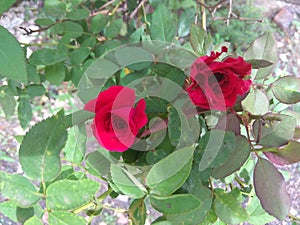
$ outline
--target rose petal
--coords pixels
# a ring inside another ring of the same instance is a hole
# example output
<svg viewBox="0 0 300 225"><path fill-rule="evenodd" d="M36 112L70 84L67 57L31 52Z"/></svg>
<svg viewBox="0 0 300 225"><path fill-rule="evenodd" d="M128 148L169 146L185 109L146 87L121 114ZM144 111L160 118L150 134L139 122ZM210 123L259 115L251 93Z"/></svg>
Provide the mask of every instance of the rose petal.
<svg viewBox="0 0 300 225"><path fill-rule="evenodd" d="M100 110L102 106L107 105L111 105L113 109L114 108L118 108L126 106L133 106L136 98L134 90L130 88L122 86L111 86L110 88L102 92L100 92L97 98L96 107L95 111L96 113Z"/></svg>
<svg viewBox="0 0 300 225"><path fill-rule="evenodd" d="M132 118L133 118L138 130L145 126L147 124L148 120L147 116L145 112L146 108L146 101L143 99L141 99L137 104L135 109L134 110L134 114Z"/></svg>
<svg viewBox="0 0 300 225"><path fill-rule="evenodd" d="M95 108L97 100L96 98L94 99L93 99L87 102L84 107L84 110L92 112L95 112Z"/></svg>

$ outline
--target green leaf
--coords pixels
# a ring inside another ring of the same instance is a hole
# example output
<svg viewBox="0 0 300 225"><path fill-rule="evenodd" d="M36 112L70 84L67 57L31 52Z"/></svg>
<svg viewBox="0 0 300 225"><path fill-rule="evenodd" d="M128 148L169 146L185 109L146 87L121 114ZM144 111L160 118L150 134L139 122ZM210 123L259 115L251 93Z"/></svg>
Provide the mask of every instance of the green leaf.
<svg viewBox="0 0 300 225"><path fill-rule="evenodd" d="M170 214L166 215L167 220L173 222L177 224L200 224L205 218L211 208L213 199L213 195L211 191L207 188L201 185L195 186L192 187L190 183L189 186L188 192L189 194L193 194L195 196L199 199L201 203L201 207L199 207L195 210L194 211L186 212L178 214Z"/></svg>
<svg viewBox="0 0 300 225"><path fill-rule="evenodd" d="M29 62L33 65L37 66L39 65L43 65L48 66L56 64L63 61L67 59L67 55L63 53L60 53L52 49L46 48L42 49L40 49L36 51L33 52L29 59Z"/></svg>
<svg viewBox="0 0 300 225"><path fill-rule="evenodd" d="M201 202L198 198L191 194L177 194L165 197L161 197L153 195L150 195L149 197L151 205L157 210L165 214L178 214L183 213L192 212L196 210L201 207L202 203Z"/></svg>
<svg viewBox="0 0 300 225"><path fill-rule="evenodd" d="M32 217L25 222L24 225L43 225L42 221L38 218L38 217L34 216Z"/></svg>
<svg viewBox="0 0 300 225"><path fill-rule="evenodd" d="M176 28L177 22L176 18L168 9L165 5L161 4L155 9L155 10L153 14L152 15L152 22L150 32L151 30L151 36L153 40L158 40L166 42L172 42L175 37L176 33Z"/></svg>
<svg viewBox="0 0 300 225"><path fill-rule="evenodd" d="M44 7L46 14L47 15L51 17L55 17L60 18L64 17L66 13L66 6L65 2L62 2L58 0L46 0L44 3Z"/></svg>
<svg viewBox="0 0 300 225"><path fill-rule="evenodd" d="M61 168L61 164L59 155L65 144L67 137L67 133L64 122L64 113L65 112L61 111L56 115L40 122L31 128L26 134L24 138L20 147L19 153L20 163L25 174L29 177L35 180L44 181L50 181L54 179L60 172Z"/></svg>
<svg viewBox="0 0 300 225"><path fill-rule="evenodd" d="M192 25L195 20L195 16L196 12L194 7L190 7L190 8L185 9L180 16L179 20L178 29L178 33L179 37L183 37L188 35L190 33L190 29L191 23Z"/></svg>
<svg viewBox="0 0 300 225"><path fill-rule="evenodd" d="M77 164L79 164L83 159L85 154L86 148L86 129L85 125L80 125L82 126L75 126L69 129L68 133L68 137L64 150L63 150L67 161Z"/></svg>
<svg viewBox="0 0 300 225"><path fill-rule="evenodd" d="M171 64L177 68L182 69L180 70L184 71L194 62L197 57L193 52L188 50L184 48L172 48L168 50L167 50L166 54L168 55L170 61L170 65ZM172 74L172 80L174 80L176 82L174 74L175 70Z"/></svg>
<svg viewBox="0 0 300 225"><path fill-rule="evenodd" d="M73 6L74 7L75 7L83 3L85 0L70 0L70 1Z"/></svg>
<svg viewBox="0 0 300 225"><path fill-rule="evenodd" d="M212 40L210 36L206 33L207 32L200 27L201 26L195 25L193 24L190 29L190 41L193 49L196 54L200 56L201 55L205 55L209 46L210 45Z"/></svg>
<svg viewBox="0 0 300 225"><path fill-rule="evenodd" d="M299 162L300 160L300 142L296 141L290 141L285 147L281 148L280 148L276 151L268 152L264 152L268 159L274 163L275 163L282 166L285 165L286 165Z"/></svg>
<svg viewBox="0 0 300 225"><path fill-rule="evenodd" d="M15 81L27 84L28 80L25 61L25 55L23 51L15 37L11 34L4 28L0 25L0 59L1 57L0 64L0 75L4 76Z"/></svg>
<svg viewBox="0 0 300 225"><path fill-rule="evenodd" d="M279 147L283 145L288 143L289 140L293 139L295 127L296 127L296 119L293 117L286 115L281 114L283 115L278 115L274 116L274 121L268 121L268 120L261 122L263 121L258 120L254 122L253 127L253 132L258 144L259 144L265 147Z"/></svg>
<svg viewBox="0 0 300 225"><path fill-rule="evenodd" d="M119 34L121 30L123 22L122 18L118 19L109 24L106 28L104 34L105 34L107 38L111 39L117 37Z"/></svg>
<svg viewBox="0 0 300 225"><path fill-rule="evenodd" d="M32 207L26 208L22 208L17 205L13 202L11 201L7 201L5 202L1 202L0 205L0 212L7 217L13 221L23 223L29 218L33 216L34 214L34 208Z"/></svg>
<svg viewBox="0 0 300 225"><path fill-rule="evenodd" d="M104 15L100 13L96 15L97 16L92 17L91 22L91 30L93 34L96 34L102 31L105 27L107 23L107 17Z"/></svg>
<svg viewBox="0 0 300 225"><path fill-rule="evenodd" d="M243 110L247 111L253 115L262 115L266 114L269 110L269 101L265 93L262 91L258 89L251 89L250 93L247 96L241 103L243 108Z"/></svg>
<svg viewBox="0 0 300 225"><path fill-rule="evenodd" d="M25 89L27 94L32 98L39 96L45 95L46 91L45 87L41 84L42 85L36 84L32 84L25 87L27 88Z"/></svg>
<svg viewBox="0 0 300 225"><path fill-rule="evenodd" d="M28 74L28 78L29 82L36 83L40 83L41 81L39 74L38 75L36 66L30 64L26 64L26 69Z"/></svg>
<svg viewBox="0 0 300 225"><path fill-rule="evenodd" d="M203 153L203 155L200 161L199 166L199 171L202 171L208 168L212 168L221 166L226 163L226 161L230 158L231 154L235 149L236 144L236 140L235 135L231 132L225 132L221 130L210 130L212 131L206 133L200 140L199 144L199 148Z"/></svg>
<svg viewBox="0 0 300 225"><path fill-rule="evenodd" d="M28 98L24 97L21 97L19 101L18 110L18 119L19 117L20 124L23 129L27 128L28 125L32 118L32 110L31 105Z"/></svg>
<svg viewBox="0 0 300 225"><path fill-rule="evenodd" d="M68 40L80 37L83 33L83 27L78 23L71 21L63 21L65 22L61 23L63 31L63 32L65 35L66 40ZM60 45L62 43L61 41Z"/></svg>
<svg viewBox="0 0 300 225"><path fill-rule="evenodd" d="M83 205L92 200L94 196L98 190L101 185L97 182L92 180L86 179L81 180L61 180L53 183L47 188L46 195L46 201L47 209L52 210L72 210Z"/></svg>
<svg viewBox="0 0 300 225"><path fill-rule="evenodd" d="M243 136L237 136L236 139L236 145L234 150L229 157L229 159L221 166L213 169L212 172L212 176L217 179L224 178L229 175L240 169L244 163L245 163L249 156L251 151L251 148L247 138Z"/></svg>
<svg viewBox="0 0 300 225"><path fill-rule="evenodd" d="M88 155L86 161L88 166L94 170L97 174L101 176L105 176L109 174L110 172L110 165L113 164L117 163L117 160L111 156L109 152L106 150L102 148L101 148L97 151L95 151L93 152Z"/></svg>
<svg viewBox="0 0 300 225"><path fill-rule="evenodd" d="M263 35L255 40L247 50L244 54L244 58L248 60L255 59L268 61L274 65L270 66L269 66L265 68L261 68L257 70L253 70L252 73L252 77L257 80L262 79L268 76L272 73L277 61L277 52L276 41L271 32L268 32Z"/></svg>
<svg viewBox="0 0 300 225"><path fill-rule="evenodd" d="M82 20L86 19L89 15L89 13L90 13L88 9L84 8L78 8L80 9L75 9L70 11L70 12L67 13L66 17L71 20L76 20L74 21Z"/></svg>
<svg viewBox="0 0 300 225"><path fill-rule="evenodd" d="M161 160L152 167L149 172L146 178L146 182L147 186L151 188L151 193L152 193L164 196L168 195L172 193L182 186L182 185L187 178L190 172L191 168L194 149L193 147L188 147L178 150L177 150Z"/></svg>
<svg viewBox="0 0 300 225"><path fill-rule="evenodd" d="M152 56L150 52L142 48L133 46L127 46L129 47L120 48L115 51L115 56L117 60L117 61L121 67L124 66L128 67L130 69L136 70L140 70L149 67L152 63Z"/></svg>
<svg viewBox="0 0 300 225"><path fill-rule="evenodd" d="M146 206L144 200L145 199L135 199L131 204L129 208L129 215L128 213L130 220L131 220L133 225L140 225L145 224L146 218Z"/></svg>
<svg viewBox="0 0 300 225"><path fill-rule="evenodd" d="M280 78L273 83L271 87L273 93L276 98L281 102L287 104L294 104L298 102L300 102L300 78L298 77L290 76L287 76Z"/></svg>
<svg viewBox="0 0 300 225"><path fill-rule="evenodd" d="M56 22L51 19L47 18L39 18L35 20L35 24L36 24L42 27L46 27L51 25L55 23Z"/></svg>
<svg viewBox="0 0 300 225"><path fill-rule="evenodd" d="M254 186L257 196L260 200L262 206L267 212L275 217L280 220L284 220L287 215L288 215L291 204L291 200L289 194L286 189L286 185L283 177L281 173L279 173L277 169L268 161L258 157L258 161L255 167L254 172Z"/></svg>
<svg viewBox="0 0 300 225"><path fill-rule="evenodd" d="M228 193L224 193L222 189L221 191L217 191L215 194L214 208L217 215L223 222L230 224L234 224L241 223L245 221L247 221L248 215L246 211L240 206L240 202L235 197L233 192Z"/></svg>
<svg viewBox="0 0 300 225"><path fill-rule="evenodd" d="M135 198L142 198L147 192L147 191L143 185L131 174L128 171L121 167L115 164L111 164L111 174L112 180L119 190L130 197Z"/></svg>
<svg viewBox="0 0 300 225"><path fill-rule="evenodd" d="M82 47L78 49L75 49L70 55L71 63L74 65L79 65L90 55L91 51L91 49L87 47Z"/></svg>
<svg viewBox="0 0 300 225"><path fill-rule="evenodd" d="M0 15L4 12L8 10L16 1L17 0L4 0L6 1L1 1L0 4Z"/></svg>
<svg viewBox="0 0 300 225"><path fill-rule="evenodd" d="M82 217L78 215L69 212L57 211L52 211L54 212L49 212L48 219L49 217L49 224L62 225L86 225L86 220Z"/></svg>
<svg viewBox="0 0 300 225"><path fill-rule="evenodd" d="M66 69L63 63L57 63L59 64L50 65L52 66L47 66L45 69L45 78L52 84L57 86L61 84L64 79L65 79Z"/></svg>
<svg viewBox="0 0 300 225"><path fill-rule="evenodd" d="M175 224L168 221L159 221L161 222L156 222L151 225L173 225Z"/></svg>
<svg viewBox="0 0 300 225"><path fill-rule="evenodd" d="M16 105L16 101L14 97L14 96L5 93L0 91L0 103L3 111L5 115L6 119L8 119L14 114Z"/></svg>
<svg viewBox="0 0 300 225"><path fill-rule="evenodd" d="M169 107L168 120L168 135L172 145L176 146L178 144L181 134L182 129L181 128L180 118L178 113L175 107Z"/></svg>
<svg viewBox="0 0 300 225"><path fill-rule="evenodd" d="M272 65L273 63L266 60L260 59L251 59L249 60L245 60L252 65L252 69L255 69L264 68Z"/></svg>
<svg viewBox="0 0 300 225"><path fill-rule="evenodd" d="M0 190L2 195L10 199L17 204L22 207L29 207L35 204L40 198L34 185L26 178L20 175L16 174L11 174L5 173L0 171Z"/></svg>
<svg viewBox="0 0 300 225"><path fill-rule="evenodd" d="M214 225L218 224L217 221L218 218L213 209L210 209L208 213L207 214L206 218L201 223L201 225L210 225L214 224Z"/></svg>
<svg viewBox="0 0 300 225"><path fill-rule="evenodd" d="M275 220L275 218L274 217L269 215L262 207L259 200L256 196L254 196L250 199L250 203L247 207L247 211L249 215L248 221L250 224L257 225L266 224Z"/></svg>

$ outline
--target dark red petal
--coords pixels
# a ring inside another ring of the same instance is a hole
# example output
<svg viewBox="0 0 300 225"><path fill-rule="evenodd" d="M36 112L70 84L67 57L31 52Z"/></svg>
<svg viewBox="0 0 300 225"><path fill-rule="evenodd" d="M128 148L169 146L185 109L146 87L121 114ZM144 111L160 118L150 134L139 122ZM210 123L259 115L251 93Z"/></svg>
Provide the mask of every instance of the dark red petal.
<svg viewBox="0 0 300 225"><path fill-rule="evenodd" d="M137 104L135 109L134 110L134 116L133 118L138 130L145 126L147 124L148 120L147 116L145 112L146 108L146 101L143 99L141 99Z"/></svg>
<svg viewBox="0 0 300 225"><path fill-rule="evenodd" d="M122 86L111 86L110 88L104 91L99 93L96 104L95 112L98 112L102 107L106 105L111 105L113 109L114 108L118 108L126 106L133 106L136 98L134 90L130 88Z"/></svg>
<svg viewBox="0 0 300 225"><path fill-rule="evenodd" d="M92 112L95 112L95 108L97 100L96 98L94 99L93 99L87 102L84 107L84 110Z"/></svg>

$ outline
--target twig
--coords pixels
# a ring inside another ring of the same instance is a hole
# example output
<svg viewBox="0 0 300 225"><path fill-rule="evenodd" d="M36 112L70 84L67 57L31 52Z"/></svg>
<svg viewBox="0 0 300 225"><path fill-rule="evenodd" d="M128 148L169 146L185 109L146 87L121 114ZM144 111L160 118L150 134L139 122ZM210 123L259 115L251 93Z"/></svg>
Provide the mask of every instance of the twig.
<svg viewBox="0 0 300 225"><path fill-rule="evenodd" d="M231 15L232 17L232 0L229 0L229 7L228 14L226 22L226 25L229 26Z"/></svg>
<svg viewBox="0 0 300 225"><path fill-rule="evenodd" d="M116 1L117 0L112 0L108 2L103 5L99 8L99 12L100 11L110 5Z"/></svg>
<svg viewBox="0 0 300 225"><path fill-rule="evenodd" d="M248 21L261 22L259 23L263 22L263 19L246 18L242 17L237 17L231 16L230 18L224 17L215 17L211 18L215 21L216 20L220 20L227 21L228 19L233 20L233 19L236 20L244 21Z"/></svg>
<svg viewBox="0 0 300 225"><path fill-rule="evenodd" d="M246 18L235 15L232 11L232 0L221 0L214 5L212 6L205 4L206 3L202 0L197 0L197 2L202 6L200 7L207 9L210 14L212 18L213 21L217 20L221 20L226 21L227 25L229 25L229 21L233 19L243 21L248 21L263 22L263 20L262 19ZM215 14L218 8L219 8L226 2L230 3L229 4L229 9L228 16L226 17L215 17Z"/></svg>
<svg viewBox="0 0 300 225"><path fill-rule="evenodd" d="M25 33L24 35L29 35L37 32L41 32L47 30L56 24L52 24L46 27L41 28L36 30L32 30L31 28L27 28L20 26L22 27L18 27L21 29L26 32Z"/></svg>
<svg viewBox="0 0 300 225"><path fill-rule="evenodd" d="M202 26L203 30L207 31L206 30L206 8L203 6L206 5L205 2L205 0L200 0L201 10L201 16Z"/></svg>
<svg viewBox="0 0 300 225"><path fill-rule="evenodd" d="M300 221L300 218L295 216L291 214L288 215L288 216L291 220L296 221Z"/></svg>
<svg viewBox="0 0 300 225"><path fill-rule="evenodd" d="M112 11L107 14L110 16L111 16L115 14L117 12L118 12L119 7L120 7L125 0L120 0L120 2L114 7Z"/></svg>
<svg viewBox="0 0 300 225"><path fill-rule="evenodd" d="M133 19L133 18L136 14L138 11L144 4L145 2L146 4L147 0L142 0L139 4L130 15L129 18L129 20Z"/></svg>

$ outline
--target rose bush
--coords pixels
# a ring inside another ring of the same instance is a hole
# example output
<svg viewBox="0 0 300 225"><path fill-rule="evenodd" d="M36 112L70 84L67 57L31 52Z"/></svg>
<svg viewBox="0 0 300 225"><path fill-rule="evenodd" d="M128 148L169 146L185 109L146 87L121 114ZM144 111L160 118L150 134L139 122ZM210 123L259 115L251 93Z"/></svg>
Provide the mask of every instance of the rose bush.
<svg viewBox="0 0 300 225"><path fill-rule="evenodd" d="M135 103L136 98L134 90L127 87L119 86L113 86L102 92L100 92L97 98L92 100L85 105L85 110L87 110L95 113L95 117L92 126L94 134L100 145L107 149L107 150L121 152L127 150L132 145L140 129L145 126L148 120L145 111L146 103L144 99L138 101L135 108L133 107Z"/></svg>
<svg viewBox="0 0 300 225"><path fill-rule="evenodd" d="M251 64L246 62L242 57L235 58L231 57L228 57L222 61L216 61L222 53L227 52L227 47L223 46L221 52L211 52L210 56L202 56L196 59L191 68L190 77L190 83L187 88L187 91L194 104L204 109L224 110L228 107L234 106L238 95L242 95L249 91L251 83L252 83L249 77L251 73Z"/></svg>

